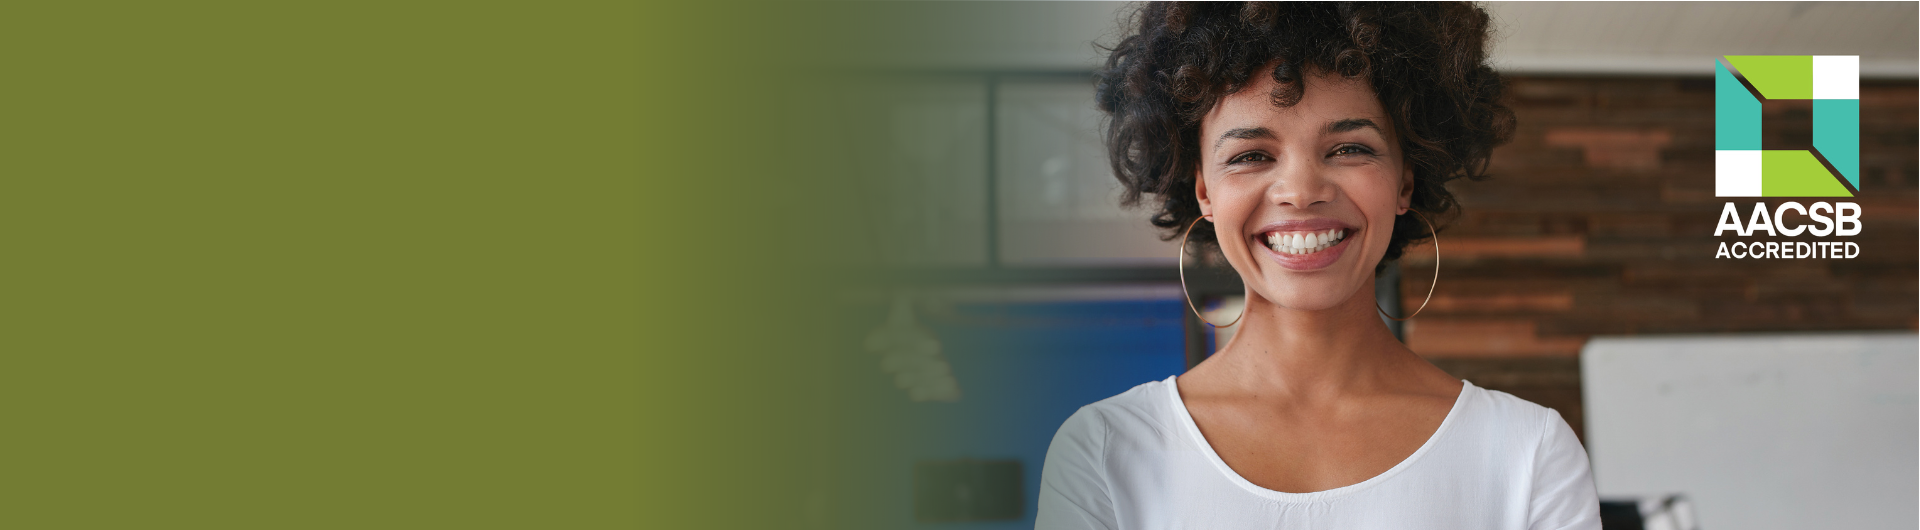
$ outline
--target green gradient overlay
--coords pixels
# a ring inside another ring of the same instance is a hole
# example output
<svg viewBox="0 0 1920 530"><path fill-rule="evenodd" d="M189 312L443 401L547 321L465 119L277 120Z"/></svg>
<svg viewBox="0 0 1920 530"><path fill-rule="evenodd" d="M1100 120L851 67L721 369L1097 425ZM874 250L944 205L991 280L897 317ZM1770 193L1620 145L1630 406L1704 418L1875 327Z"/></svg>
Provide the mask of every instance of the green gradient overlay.
<svg viewBox="0 0 1920 530"><path fill-rule="evenodd" d="M859 413L834 406L838 356L861 354L838 332L843 275L828 267L860 258L844 249L847 232L864 226L861 206L840 165L849 155L833 120L836 92L829 88L810 40L839 22L823 22L810 4L650 5L642 21L644 132L639 162L648 177L634 207L642 214L635 241L646 258L640 267L645 305L641 343L646 354L635 385L640 389L642 481L640 504L643 528L840 528L835 481L857 467L836 459L833 448L853 434L836 422Z"/></svg>
<svg viewBox="0 0 1920 530"><path fill-rule="evenodd" d="M639 414L634 382L641 368L641 225L635 204L641 190L637 5L617 4L182 3L16 4L0 20L0 47L7 56L0 218L6 249L0 340L0 527L22 528L612 528L637 523Z"/></svg>
<svg viewBox="0 0 1920 530"><path fill-rule="evenodd" d="M14 4L0 20L0 45L8 65L0 124L0 226L6 257L0 292L0 528L801 528L822 439L819 372L805 266L823 251L771 232L819 226L809 212L831 210L775 116L791 98L778 97L772 12L631 3L191 3Z"/></svg>
<svg viewBox="0 0 1920 530"><path fill-rule="evenodd" d="M844 391L848 380L883 390L886 407L906 401L860 340L883 318L888 287L872 280L886 228L872 212L923 207L887 199L888 116L861 99L892 90L868 84L846 54L891 39L899 26L874 18L869 4L474 3L423 5L368 2L293 7L194 2L188 4L10 8L0 33L7 60L0 216L6 249L0 340L0 528L851 528L896 526L906 480L857 449L912 439L875 420L874 403ZM938 20L892 6L891 19ZM888 496L886 517L873 516L875 492Z"/></svg>

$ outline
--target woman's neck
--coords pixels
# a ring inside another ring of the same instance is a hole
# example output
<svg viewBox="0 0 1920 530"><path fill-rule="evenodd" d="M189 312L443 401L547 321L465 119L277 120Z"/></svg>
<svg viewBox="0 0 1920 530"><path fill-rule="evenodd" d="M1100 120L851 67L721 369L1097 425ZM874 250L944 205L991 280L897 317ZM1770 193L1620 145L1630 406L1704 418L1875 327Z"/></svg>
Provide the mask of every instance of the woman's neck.
<svg viewBox="0 0 1920 530"><path fill-rule="evenodd" d="M1387 376L1406 361L1418 358L1395 338L1377 314L1370 284L1339 305L1323 310L1305 311L1281 307L1249 291L1246 312L1233 339L1207 362L1217 365L1220 381L1240 390L1313 402L1337 398L1351 393L1377 391Z"/></svg>

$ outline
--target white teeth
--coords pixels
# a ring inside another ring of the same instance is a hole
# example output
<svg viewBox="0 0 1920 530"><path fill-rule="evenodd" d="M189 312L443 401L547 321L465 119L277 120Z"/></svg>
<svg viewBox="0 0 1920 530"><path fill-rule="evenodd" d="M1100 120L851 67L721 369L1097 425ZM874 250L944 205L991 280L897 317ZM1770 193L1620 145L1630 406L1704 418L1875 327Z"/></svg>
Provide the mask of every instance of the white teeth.
<svg viewBox="0 0 1920 530"><path fill-rule="evenodd" d="M1285 254L1307 254L1320 251L1332 246L1343 240L1346 234L1345 229L1331 229L1321 232L1280 234L1271 232L1267 237L1268 244L1274 251Z"/></svg>

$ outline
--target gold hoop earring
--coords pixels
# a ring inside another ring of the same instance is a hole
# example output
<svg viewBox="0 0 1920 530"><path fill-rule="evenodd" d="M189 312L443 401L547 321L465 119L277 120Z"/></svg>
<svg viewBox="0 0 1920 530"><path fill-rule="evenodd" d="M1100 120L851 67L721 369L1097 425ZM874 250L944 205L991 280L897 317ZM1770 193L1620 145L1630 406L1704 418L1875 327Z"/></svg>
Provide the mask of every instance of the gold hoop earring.
<svg viewBox="0 0 1920 530"><path fill-rule="evenodd" d="M1434 278L1426 298L1421 305L1414 313L1404 317L1394 317L1388 313L1376 303L1376 307L1384 317L1396 321L1404 321L1413 318L1427 306L1437 286L1440 258L1437 230L1428 218L1416 210L1408 209L1428 225L1435 250L1434 267ZM1399 293L1394 293L1396 297Z"/></svg>
<svg viewBox="0 0 1920 530"><path fill-rule="evenodd" d="M1200 321L1214 328L1230 327L1236 324L1245 314L1245 310L1231 322L1223 325L1215 324L1207 320L1201 312L1196 307L1188 294L1187 285L1184 278L1184 259L1186 255L1187 242L1188 236L1194 227L1202 220L1210 220L1210 216L1203 216L1194 220L1183 232L1181 236L1180 254L1176 256L1177 267L1181 284L1183 297L1189 307Z"/></svg>

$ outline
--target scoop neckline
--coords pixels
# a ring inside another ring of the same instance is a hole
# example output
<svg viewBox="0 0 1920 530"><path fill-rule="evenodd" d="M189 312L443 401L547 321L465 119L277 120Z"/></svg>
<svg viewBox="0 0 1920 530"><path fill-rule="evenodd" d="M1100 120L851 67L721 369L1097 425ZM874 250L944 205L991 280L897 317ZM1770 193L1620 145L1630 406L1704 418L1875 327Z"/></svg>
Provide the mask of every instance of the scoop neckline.
<svg viewBox="0 0 1920 530"><path fill-rule="evenodd" d="M1273 500L1292 503L1323 501L1359 492L1384 482L1412 466L1433 448L1454 423L1465 403L1470 392L1477 388L1471 382L1461 379L1462 387L1454 403L1440 425L1416 451L1386 471L1357 483L1321 491L1296 493L1273 490L1257 485L1246 479L1224 462L1201 432L1186 406L1178 388L1175 375L1163 381L1169 389L1167 393L1178 419L1179 426L1201 450L1210 463L1231 482L1248 491Z"/></svg>

